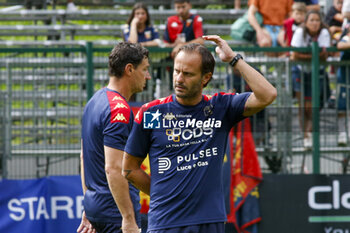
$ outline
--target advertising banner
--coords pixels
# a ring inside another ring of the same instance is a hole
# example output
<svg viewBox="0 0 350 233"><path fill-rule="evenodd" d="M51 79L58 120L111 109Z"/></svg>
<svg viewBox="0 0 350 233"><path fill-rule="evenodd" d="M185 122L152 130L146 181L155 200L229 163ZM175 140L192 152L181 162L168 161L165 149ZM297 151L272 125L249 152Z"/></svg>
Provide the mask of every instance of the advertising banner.
<svg viewBox="0 0 350 233"><path fill-rule="evenodd" d="M39 179L27 180L8 180L4 179L0 181L0 232L12 233L23 232L48 233L75 232L80 223L81 216L83 208L83 199L80 176L53 176Z"/></svg>
<svg viewBox="0 0 350 233"><path fill-rule="evenodd" d="M350 233L350 176L346 175L333 176L321 175L265 175L259 186L261 221L258 225L258 233L294 233L298 232L305 233ZM39 179L27 180L0 180L0 232L12 233L23 232L48 233L75 232L79 224L83 207L83 199L80 180L80 176L54 176Z"/></svg>
<svg viewBox="0 0 350 233"><path fill-rule="evenodd" d="M259 233L294 233L298 232L307 233L350 233L350 175L264 175L263 181L260 185L260 207L262 220L259 224Z"/></svg>

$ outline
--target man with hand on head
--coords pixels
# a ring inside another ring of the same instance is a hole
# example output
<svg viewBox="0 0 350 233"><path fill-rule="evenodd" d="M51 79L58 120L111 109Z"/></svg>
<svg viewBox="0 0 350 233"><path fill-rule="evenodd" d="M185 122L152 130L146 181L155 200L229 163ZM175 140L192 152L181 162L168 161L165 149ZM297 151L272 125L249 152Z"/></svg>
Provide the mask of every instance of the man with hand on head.
<svg viewBox="0 0 350 233"><path fill-rule="evenodd" d="M175 94L148 103L143 106L135 117L135 121L126 146L123 161L123 175L138 188L144 192L150 194L150 203L148 229L148 233L181 233L185 232L202 233L223 233L226 219L222 178L222 165L226 147L228 135L232 127L241 120L258 112L273 102L277 94L276 89L259 73L242 59L241 55L232 51L226 41L214 35L202 37L217 44L216 51L222 61L227 62L232 66L239 70L252 91L240 94L226 93L218 93L212 96L202 94L204 88L210 81L214 72L215 61L210 51L202 45L197 43L187 44L180 48L174 59L173 86ZM139 167L149 153L151 177Z"/></svg>

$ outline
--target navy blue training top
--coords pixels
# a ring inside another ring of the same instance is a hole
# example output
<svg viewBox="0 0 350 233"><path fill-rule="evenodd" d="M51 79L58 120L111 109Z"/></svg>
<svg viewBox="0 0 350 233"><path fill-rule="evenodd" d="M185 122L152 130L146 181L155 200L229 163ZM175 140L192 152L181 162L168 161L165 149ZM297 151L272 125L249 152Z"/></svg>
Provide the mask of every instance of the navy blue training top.
<svg viewBox="0 0 350 233"><path fill-rule="evenodd" d="M201 102L195 106L185 106L178 103L174 95L145 104L138 113L125 149L127 153L139 157L146 157L149 152L151 174L150 201L150 207L148 215L148 230L153 230L200 224L226 221L226 215L222 179L222 165L229 131L236 123L243 119L243 115L245 103L251 93L237 94L218 93L213 96L204 95Z"/></svg>
<svg viewBox="0 0 350 233"><path fill-rule="evenodd" d="M83 150L84 164L85 182L87 190L84 196L84 207L86 216L89 220L97 222L112 222L121 226L122 217L113 198L109 188L105 172L105 165L104 146L106 146L123 151L133 123L133 113L126 100L117 92L107 88L103 88L96 92L86 105L84 111L82 121L82 130ZM140 209L139 196L139 192L134 186L129 185L131 197L135 211L137 214L136 219L140 224L140 218L138 215Z"/></svg>

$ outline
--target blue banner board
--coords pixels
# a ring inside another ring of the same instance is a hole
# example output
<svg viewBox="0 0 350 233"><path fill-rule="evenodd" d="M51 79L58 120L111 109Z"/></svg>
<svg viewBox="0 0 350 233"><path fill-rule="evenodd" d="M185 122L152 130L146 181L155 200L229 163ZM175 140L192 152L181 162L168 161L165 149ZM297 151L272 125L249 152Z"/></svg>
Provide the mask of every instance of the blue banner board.
<svg viewBox="0 0 350 233"><path fill-rule="evenodd" d="M53 176L38 179L26 180L8 180L4 179L0 181L0 232L12 233L23 232L48 233L76 232L77 227L80 223L81 216L83 209L83 197L80 176Z"/></svg>
<svg viewBox="0 0 350 233"><path fill-rule="evenodd" d="M260 207L262 220L259 224L259 233L293 233L297 232L318 233L350 233L350 180L348 175L279 175L265 174L263 181L260 185ZM23 232L50 233L75 232L80 222L83 206L83 199L80 176L52 176L44 178L29 180L0 180L0 233L14 233ZM236 232L231 225L226 223L226 232Z"/></svg>

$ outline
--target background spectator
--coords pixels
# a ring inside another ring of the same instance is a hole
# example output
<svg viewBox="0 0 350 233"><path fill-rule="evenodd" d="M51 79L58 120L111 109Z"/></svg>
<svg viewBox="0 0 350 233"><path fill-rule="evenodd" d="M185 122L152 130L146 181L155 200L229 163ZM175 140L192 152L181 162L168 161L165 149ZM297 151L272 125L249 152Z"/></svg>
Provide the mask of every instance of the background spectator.
<svg viewBox="0 0 350 233"><path fill-rule="evenodd" d="M340 37L342 30L342 26L344 17L343 16L341 12L342 7L343 3L343 0L333 0L333 5L328 11L325 18L325 22L329 27L330 32L333 39L337 41L341 38Z"/></svg>
<svg viewBox="0 0 350 233"><path fill-rule="evenodd" d="M158 46L160 43L159 34L156 28L152 27L150 21L151 21L149 13L147 7L142 3L136 3L133 8L132 12L127 22L127 24L123 31L123 36L124 41L128 41L132 43L140 43L144 46Z"/></svg>
<svg viewBox="0 0 350 233"><path fill-rule="evenodd" d="M203 19L199 15L191 14L190 9L192 8L191 4L189 0L175 0L174 3L175 10L178 14L173 16L168 17L166 25L166 30L164 35L164 39L167 47L173 47L172 56L173 58L181 46L187 43L197 43L204 44L204 40L202 39L203 33L202 23Z"/></svg>
<svg viewBox="0 0 350 233"><path fill-rule="evenodd" d="M294 2L292 6L292 10L291 17L285 20L283 25L283 29L282 31L284 39L284 43L283 45L284 47L292 45L291 44L291 42L293 34L297 28L299 26L304 22L306 13L307 11L305 3L299 2Z"/></svg>
<svg viewBox="0 0 350 233"><path fill-rule="evenodd" d="M275 46L283 44L283 37L281 31L283 24L284 20L288 17L292 7L293 0L281 0L277 1L273 0L252 0L248 10L248 18L249 22L255 30L256 34L257 42L260 47L268 47ZM263 19L263 26L261 27L256 19L255 14L257 11L262 15Z"/></svg>
<svg viewBox="0 0 350 233"><path fill-rule="evenodd" d="M292 67L293 88L299 103L299 118L301 127L304 134L304 138L303 142L306 149L311 149L312 145L312 139L311 135L312 127L312 114L311 91L311 72L310 67L298 65ZM291 46L296 47L306 47L311 46L311 43L315 41L322 49L320 56L320 60L326 60L328 55L325 49L330 46L330 41L331 41L329 32L323 22L319 11L312 10L307 13L304 25L296 30L291 41ZM309 53L292 52L290 57L294 60L304 61L307 60L311 60L312 55ZM325 72L324 67L320 66L320 90L325 90L324 86L326 82L325 78ZM301 100L304 96L304 109L301 108L302 104ZM300 86L303 82L304 86Z"/></svg>
<svg viewBox="0 0 350 233"><path fill-rule="evenodd" d="M349 96L349 91L350 91L349 87L350 83L349 72L349 66L341 66L337 74L337 97L338 107L337 105L338 111L338 128L339 132L338 139L338 145L343 146L347 145L348 141L348 136L346 124L346 116L345 112L347 109L347 102L350 101ZM340 50L343 50L340 57L342 61L350 61L350 24L347 24L344 29L343 36L338 43L336 47Z"/></svg>

